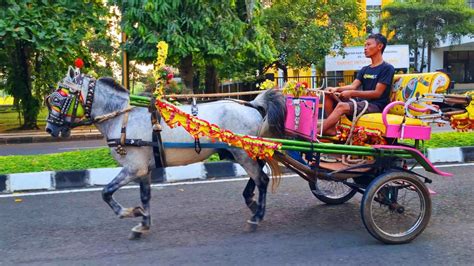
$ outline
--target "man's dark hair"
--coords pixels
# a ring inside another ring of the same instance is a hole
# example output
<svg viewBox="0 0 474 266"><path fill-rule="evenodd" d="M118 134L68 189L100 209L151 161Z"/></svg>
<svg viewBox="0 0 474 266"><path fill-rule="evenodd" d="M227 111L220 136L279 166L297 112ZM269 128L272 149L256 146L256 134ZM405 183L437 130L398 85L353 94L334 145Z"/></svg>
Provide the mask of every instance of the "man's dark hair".
<svg viewBox="0 0 474 266"><path fill-rule="evenodd" d="M379 33L375 33L377 34L371 34L366 38L369 39L373 39L375 40L377 44L383 44L382 51L382 55L385 49L387 44L387 40L386 37Z"/></svg>

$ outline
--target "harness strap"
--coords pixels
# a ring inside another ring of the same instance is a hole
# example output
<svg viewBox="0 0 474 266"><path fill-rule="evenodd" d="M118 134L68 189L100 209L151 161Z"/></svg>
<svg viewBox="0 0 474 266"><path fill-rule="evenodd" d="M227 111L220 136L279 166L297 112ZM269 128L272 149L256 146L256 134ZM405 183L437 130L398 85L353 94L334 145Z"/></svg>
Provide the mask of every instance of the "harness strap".
<svg viewBox="0 0 474 266"><path fill-rule="evenodd" d="M166 159L164 151L164 148L162 140L161 135L162 128L160 124L161 122L161 115L158 111L155 104L155 98L152 98L150 102L149 108L148 108L151 115L152 131L152 141L157 144L153 146L153 152L155 163L155 168L164 168L166 165Z"/></svg>
<svg viewBox="0 0 474 266"><path fill-rule="evenodd" d="M121 144L123 145L125 144L126 134L126 128L128 123L129 113L130 112L126 112L124 115L123 122L122 120L121 135Z"/></svg>
<svg viewBox="0 0 474 266"><path fill-rule="evenodd" d="M122 139L120 138L118 139L107 139L107 144L109 147L128 146L132 146L139 147L146 146L159 147L160 145L159 143L152 141L153 142L148 141L144 141L140 139L124 139L122 144Z"/></svg>

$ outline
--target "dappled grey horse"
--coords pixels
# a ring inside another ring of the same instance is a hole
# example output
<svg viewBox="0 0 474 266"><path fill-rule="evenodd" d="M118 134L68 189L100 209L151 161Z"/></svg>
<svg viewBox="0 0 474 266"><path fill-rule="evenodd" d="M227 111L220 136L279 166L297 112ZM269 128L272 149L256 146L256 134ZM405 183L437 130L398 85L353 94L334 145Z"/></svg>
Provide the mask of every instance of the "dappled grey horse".
<svg viewBox="0 0 474 266"><path fill-rule="evenodd" d="M65 137L69 136L71 128L91 121L107 139L120 139L125 113L128 113L128 122L126 122L126 138L152 142L152 132L151 115L147 108L138 107L130 109L129 102L129 91L110 78L102 78L95 80L70 68L67 76L57 90L47 97L49 112L46 131L54 137L61 136ZM151 181L150 172L155 166L152 146L125 146L126 155L119 154L114 147L110 149L112 155L123 168L117 176L103 189L102 194L103 199L120 218L137 217L142 217L142 221L132 229L131 238L138 238L143 233L149 231L151 223L150 208L150 185ZM207 103L198 104L198 117L238 134L272 136L270 132L281 134L283 127L282 123L285 110L283 96L279 91L269 90L258 95L255 100L244 105L230 100L224 100ZM270 179L263 170L264 162L252 160L243 149L228 148L236 162L240 164L248 174L250 178L243 192L244 201L253 214L247 222L247 227L251 230L255 230L258 224L264 218L267 187ZM165 166L176 166L189 164L205 160L218 149L206 148L199 153L193 148L165 148ZM132 181L139 181L142 206L133 208L124 208L113 198L113 194L121 187ZM168 143L194 143L194 138L181 127L171 129L162 120L161 125L162 129L161 134L162 141ZM191 113L191 106L186 105L178 107L187 113ZM254 200L254 188L258 189L258 201ZM201 138L201 143L207 143L211 141L206 138Z"/></svg>

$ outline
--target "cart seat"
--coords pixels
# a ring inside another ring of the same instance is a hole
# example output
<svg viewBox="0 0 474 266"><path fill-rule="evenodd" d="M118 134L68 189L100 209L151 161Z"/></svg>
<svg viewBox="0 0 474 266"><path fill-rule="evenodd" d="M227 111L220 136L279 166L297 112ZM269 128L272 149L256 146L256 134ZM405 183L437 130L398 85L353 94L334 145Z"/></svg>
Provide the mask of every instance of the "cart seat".
<svg viewBox="0 0 474 266"><path fill-rule="evenodd" d="M428 93L441 93L447 90L450 80L446 74L441 72L395 75L393 85L392 83L391 101L385 108L382 113L364 114L358 121L355 126L358 130L373 131L380 133L383 137L398 138L404 138L426 140L430 138L431 128L428 124L423 122L419 119L407 117L405 113L405 103L408 99L421 96ZM431 112L421 105L413 104L408 107L412 115L419 115ZM346 130L351 127L352 123L346 116L341 118L340 125L341 130Z"/></svg>

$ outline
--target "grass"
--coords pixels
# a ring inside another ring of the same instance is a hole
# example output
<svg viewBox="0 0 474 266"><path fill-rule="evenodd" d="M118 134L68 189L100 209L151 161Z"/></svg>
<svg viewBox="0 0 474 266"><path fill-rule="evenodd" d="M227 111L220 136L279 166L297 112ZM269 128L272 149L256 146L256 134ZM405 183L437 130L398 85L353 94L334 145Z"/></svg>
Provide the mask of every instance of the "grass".
<svg viewBox="0 0 474 266"><path fill-rule="evenodd" d="M5 132L12 131L20 127L21 125L18 118L18 113L13 107L9 106L0 106L0 133ZM46 123L46 119L48 114L48 111L46 107L40 108L40 112L37 119L37 123L39 128L44 128ZM23 117L21 117L21 121L23 122Z"/></svg>
<svg viewBox="0 0 474 266"><path fill-rule="evenodd" d="M471 132L441 132L439 133L433 133L430 140L425 141L425 148L436 148L457 147L470 146L474 146L474 134ZM410 144L414 144L414 141L408 140L401 141Z"/></svg>
<svg viewBox="0 0 474 266"><path fill-rule="evenodd" d="M108 148L99 148L101 149L85 150L52 154L34 155L24 155L0 156L0 174L22 173L31 172L51 171L70 170L81 170L93 168L100 168L117 167L118 165L111 155Z"/></svg>

